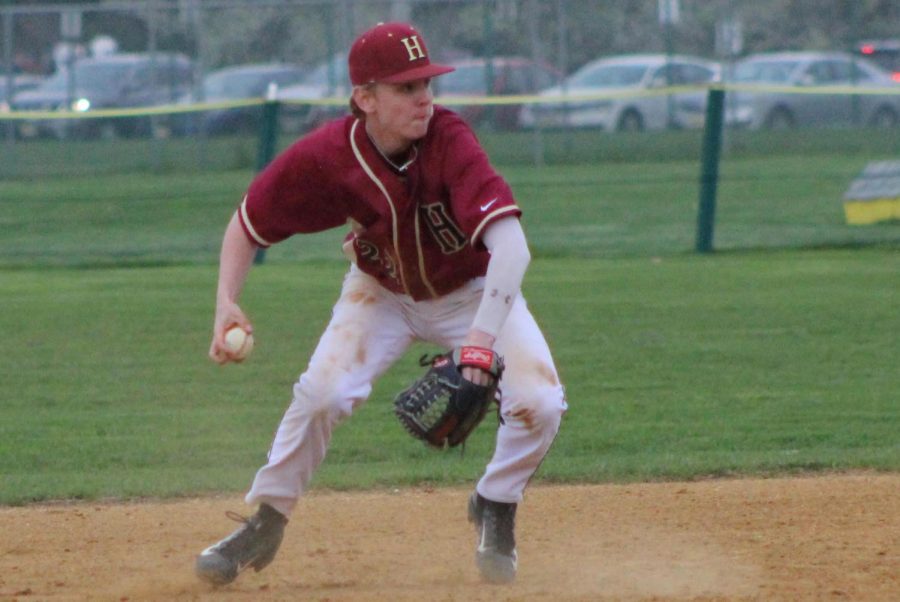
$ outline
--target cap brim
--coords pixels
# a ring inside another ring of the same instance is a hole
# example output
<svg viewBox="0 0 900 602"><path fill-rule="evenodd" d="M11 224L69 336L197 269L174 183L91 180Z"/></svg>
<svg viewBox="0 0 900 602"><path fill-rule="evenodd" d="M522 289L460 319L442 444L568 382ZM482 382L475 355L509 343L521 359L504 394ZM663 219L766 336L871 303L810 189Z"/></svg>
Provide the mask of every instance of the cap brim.
<svg viewBox="0 0 900 602"><path fill-rule="evenodd" d="M379 82L398 84L423 79L431 78L454 71L454 67L436 64L431 64L424 66L415 68L378 80Z"/></svg>

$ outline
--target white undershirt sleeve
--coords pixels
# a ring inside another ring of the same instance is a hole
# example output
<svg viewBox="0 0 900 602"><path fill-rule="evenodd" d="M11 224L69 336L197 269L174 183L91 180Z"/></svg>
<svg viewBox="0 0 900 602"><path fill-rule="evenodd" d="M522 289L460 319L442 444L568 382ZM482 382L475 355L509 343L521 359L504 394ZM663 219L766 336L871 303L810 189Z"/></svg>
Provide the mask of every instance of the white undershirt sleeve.
<svg viewBox="0 0 900 602"><path fill-rule="evenodd" d="M473 322L472 327L495 337L500 331L520 290L522 281L531 258L524 232L517 217L506 217L489 224L481 236L481 240L491 255L486 274L483 296Z"/></svg>

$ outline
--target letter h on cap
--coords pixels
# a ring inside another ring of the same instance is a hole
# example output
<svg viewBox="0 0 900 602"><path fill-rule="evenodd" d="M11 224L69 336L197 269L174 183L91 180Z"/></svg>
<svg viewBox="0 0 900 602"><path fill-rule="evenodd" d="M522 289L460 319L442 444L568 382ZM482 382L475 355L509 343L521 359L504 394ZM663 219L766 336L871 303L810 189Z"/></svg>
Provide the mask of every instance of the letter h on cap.
<svg viewBox="0 0 900 602"><path fill-rule="evenodd" d="M401 41L404 45L408 53L410 62L420 59L427 58L416 35L413 36L402 38Z"/></svg>

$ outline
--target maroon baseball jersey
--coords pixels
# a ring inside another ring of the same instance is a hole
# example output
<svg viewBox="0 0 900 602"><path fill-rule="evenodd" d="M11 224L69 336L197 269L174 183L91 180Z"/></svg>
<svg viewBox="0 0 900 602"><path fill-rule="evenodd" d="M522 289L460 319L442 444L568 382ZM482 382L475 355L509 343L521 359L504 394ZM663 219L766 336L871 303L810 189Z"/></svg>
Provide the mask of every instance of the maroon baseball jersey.
<svg viewBox="0 0 900 602"><path fill-rule="evenodd" d="M489 256L479 238L488 224L501 217L521 215L507 182L494 170L471 129L457 114L436 105L426 136L415 144L412 163L401 173L384 158L366 134L364 123L352 116L333 121L293 144L256 177L239 209L239 220L248 238L263 248L295 234L316 232L348 224L352 227L344 245L352 248L357 265L391 291L410 295L417 301L447 294L471 279L485 274Z"/></svg>

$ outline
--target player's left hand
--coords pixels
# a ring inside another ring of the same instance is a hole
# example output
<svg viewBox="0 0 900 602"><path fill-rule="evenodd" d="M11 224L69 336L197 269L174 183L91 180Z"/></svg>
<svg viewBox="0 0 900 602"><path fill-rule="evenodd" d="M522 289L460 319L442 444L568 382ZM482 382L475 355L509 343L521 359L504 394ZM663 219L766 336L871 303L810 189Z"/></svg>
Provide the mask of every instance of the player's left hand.
<svg viewBox="0 0 900 602"><path fill-rule="evenodd" d="M463 366L461 373L463 378L477 385L484 386L489 386L493 384L494 378L490 373L474 366ZM467 335L464 346L483 347L481 348L492 349L495 341L495 337L476 329L471 329Z"/></svg>
<svg viewBox="0 0 900 602"><path fill-rule="evenodd" d="M465 346L430 358L426 355L420 359L420 364L428 367L427 373L395 397L394 405L395 414L410 434L437 448L453 447L463 443L482 420L491 404L496 401L497 387L504 368L502 358L487 347ZM485 386L474 384L462 376L464 367L477 367L476 378L483 371L491 376L491 385Z"/></svg>

